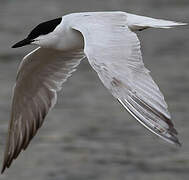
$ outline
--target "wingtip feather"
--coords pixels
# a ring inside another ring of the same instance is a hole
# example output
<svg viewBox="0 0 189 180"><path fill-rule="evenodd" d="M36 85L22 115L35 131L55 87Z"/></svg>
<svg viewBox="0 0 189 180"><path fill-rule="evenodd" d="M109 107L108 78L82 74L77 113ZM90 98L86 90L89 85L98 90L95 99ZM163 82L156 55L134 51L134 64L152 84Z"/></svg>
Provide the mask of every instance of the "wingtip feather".
<svg viewBox="0 0 189 180"><path fill-rule="evenodd" d="M164 140L179 147L183 146L182 145L179 140L177 136L176 137L177 133L177 131L175 134L174 128L170 128L165 134L162 134L157 132L153 129L140 119L139 118L135 113L130 110L130 108L125 105L125 100L124 103L121 99L117 99L120 104L123 105L124 109L125 107L129 113L137 120L145 127L153 133L155 134Z"/></svg>
<svg viewBox="0 0 189 180"><path fill-rule="evenodd" d="M1 174L3 174L6 168L3 164L1 171Z"/></svg>

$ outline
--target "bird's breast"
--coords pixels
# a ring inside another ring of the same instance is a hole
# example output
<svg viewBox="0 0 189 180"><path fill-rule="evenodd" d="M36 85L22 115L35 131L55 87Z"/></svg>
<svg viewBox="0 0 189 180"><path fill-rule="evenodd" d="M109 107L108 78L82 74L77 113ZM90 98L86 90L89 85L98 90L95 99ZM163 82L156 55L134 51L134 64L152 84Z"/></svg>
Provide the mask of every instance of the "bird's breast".
<svg viewBox="0 0 189 180"><path fill-rule="evenodd" d="M61 50L67 51L68 50L79 49L84 48L84 41L83 37L81 33L75 30L70 27L67 27L64 25L65 28L58 31L57 32L57 38L56 49Z"/></svg>

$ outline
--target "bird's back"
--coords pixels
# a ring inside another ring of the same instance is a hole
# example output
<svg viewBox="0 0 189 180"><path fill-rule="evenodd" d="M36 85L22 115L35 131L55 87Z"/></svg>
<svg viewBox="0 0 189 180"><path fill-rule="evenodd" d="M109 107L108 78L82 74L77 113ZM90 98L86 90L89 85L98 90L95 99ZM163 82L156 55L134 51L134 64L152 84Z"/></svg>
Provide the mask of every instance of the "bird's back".
<svg viewBox="0 0 189 180"><path fill-rule="evenodd" d="M94 19L99 25L99 23L103 25L104 24L119 24L120 21L124 22L123 24L129 27L130 30L135 31L142 30L148 28L170 28L174 26L182 25L186 25L186 23L182 23L178 22L165 20L147 17L146 16L142 16L129 13L120 11L109 11L105 12L89 12L75 13L69 14L62 17L66 17L66 19L69 19L69 23L76 23L83 22L91 24L90 23L92 18L93 20L92 22L94 23Z"/></svg>

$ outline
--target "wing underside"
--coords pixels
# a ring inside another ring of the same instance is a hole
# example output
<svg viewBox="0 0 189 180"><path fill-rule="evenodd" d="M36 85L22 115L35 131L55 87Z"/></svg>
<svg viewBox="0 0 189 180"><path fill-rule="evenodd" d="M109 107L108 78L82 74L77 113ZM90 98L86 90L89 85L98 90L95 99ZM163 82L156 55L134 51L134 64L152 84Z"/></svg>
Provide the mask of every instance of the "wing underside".
<svg viewBox="0 0 189 180"><path fill-rule="evenodd" d="M32 52L24 58L19 68L13 96L12 105L12 109L11 118L9 126L7 142L2 170L2 172L11 165L12 161L18 156L21 151L26 149L31 140L35 135L37 131L43 123L45 117L51 108L55 105L56 101L57 91L61 90L63 84L71 74L71 73L75 71L76 66L80 63L81 59L85 57L83 50L78 50L66 52L62 52L50 49L38 48Z"/></svg>

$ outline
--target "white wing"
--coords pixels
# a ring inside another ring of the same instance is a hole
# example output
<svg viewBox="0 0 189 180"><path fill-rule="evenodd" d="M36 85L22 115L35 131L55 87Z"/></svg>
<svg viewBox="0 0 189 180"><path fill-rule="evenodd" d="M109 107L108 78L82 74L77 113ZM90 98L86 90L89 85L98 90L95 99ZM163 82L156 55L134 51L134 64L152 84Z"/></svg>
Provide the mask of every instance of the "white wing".
<svg viewBox="0 0 189 180"><path fill-rule="evenodd" d="M16 158L22 149L26 149L30 141L36 133L41 126L45 117L49 110L49 109L53 107L56 102L56 97L57 93L62 87L62 85L75 69L78 64L79 64L81 59L85 57L83 50L79 50L66 52L62 52L49 49L37 48L23 59L18 72L17 79L14 91L12 106L11 120L9 125L8 138L7 144L4 157L4 161L2 171L3 172L5 168L10 166L12 160Z"/></svg>
<svg viewBox="0 0 189 180"><path fill-rule="evenodd" d="M142 59L140 47L140 43L135 33L130 30L126 25L126 15L123 13L114 13L110 14L104 13L99 14L95 14L83 15L83 17L76 18L72 22L72 27L82 33L84 37L85 45L84 51L88 58L89 62L94 69L105 86L120 103L142 124L152 132L171 143L180 144L176 136L177 133L173 126L169 113L167 109L167 105L162 94L150 75L148 70L144 66Z"/></svg>

